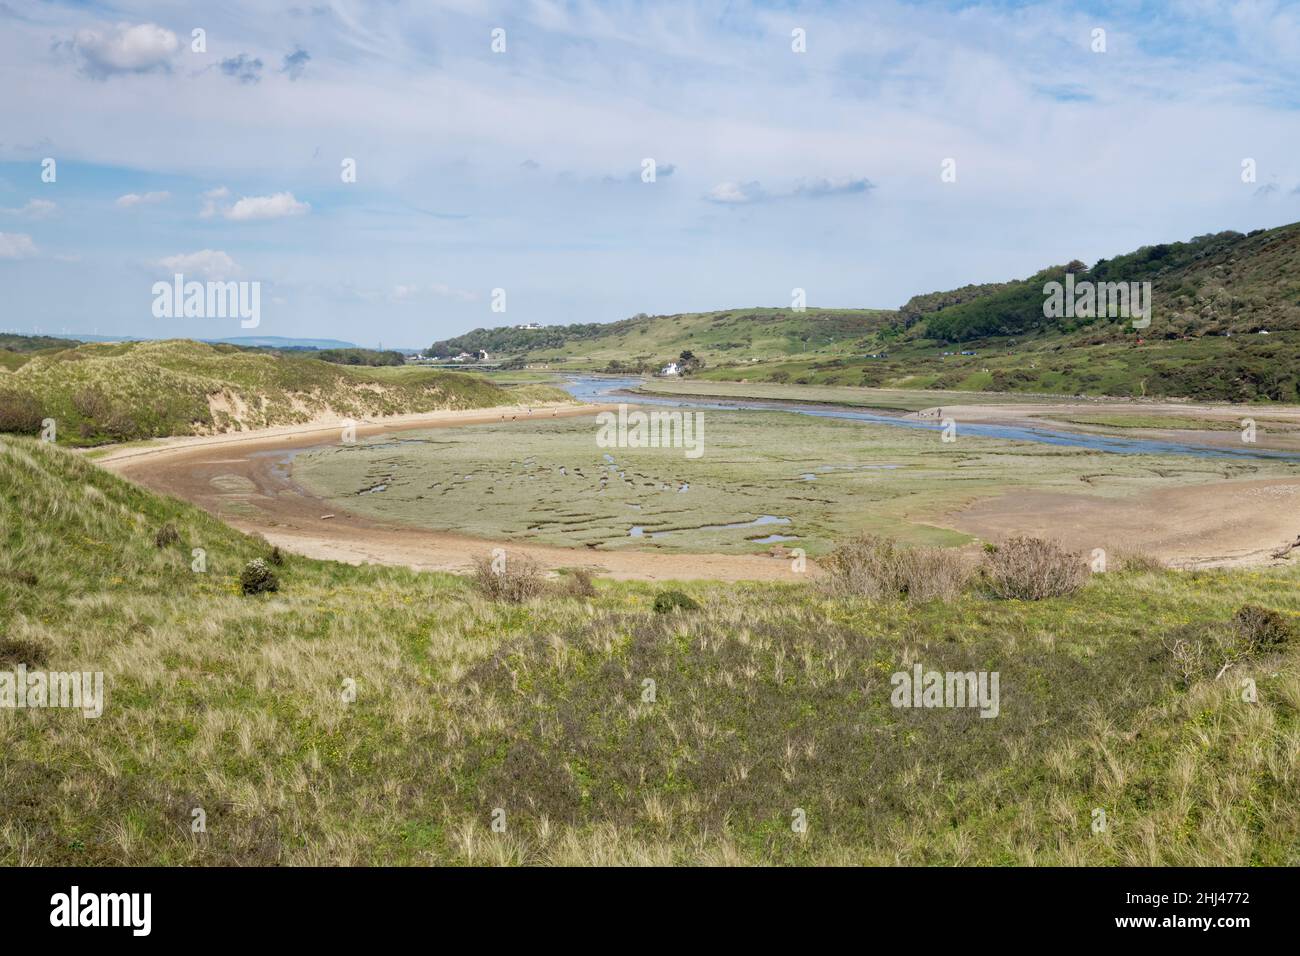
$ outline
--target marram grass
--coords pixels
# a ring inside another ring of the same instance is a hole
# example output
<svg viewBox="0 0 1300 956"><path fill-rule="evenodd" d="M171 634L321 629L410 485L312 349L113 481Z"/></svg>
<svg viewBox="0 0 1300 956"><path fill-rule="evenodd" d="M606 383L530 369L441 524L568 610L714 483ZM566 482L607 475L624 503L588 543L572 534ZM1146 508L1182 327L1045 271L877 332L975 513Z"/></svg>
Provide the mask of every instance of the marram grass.
<svg viewBox="0 0 1300 956"><path fill-rule="evenodd" d="M1300 648L1296 645L1184 686L1162 648L1162 637L1181 626L1226 621L1246 602L1300 616L1297 570L1109 573L1069 597L1038 602L996 601L972 590L950 604L829 599L805 582L778 586L682 584L700 610L653 614L654 586L600 582L594 599L550 595L517 605L487 603L464 577L293 558L277 568L280 592L248 598L239 593L239 569L270 549L188 506L138 490L69 452L27 439L0 438L0 671L39 655L48 669L104 671L109 698L99 720L62 710L0 710L0 862L7 864L775 864L1300 864ZM891 708L890 675L918 663L936 670L999 670L1000 716L988 720L969 710ZM158 547L158 529L170 521L180 540ZM1255 680L1257 702L1243 700L1242 680ZM203 549L207 571L192 571L195 548Z"/></svg>

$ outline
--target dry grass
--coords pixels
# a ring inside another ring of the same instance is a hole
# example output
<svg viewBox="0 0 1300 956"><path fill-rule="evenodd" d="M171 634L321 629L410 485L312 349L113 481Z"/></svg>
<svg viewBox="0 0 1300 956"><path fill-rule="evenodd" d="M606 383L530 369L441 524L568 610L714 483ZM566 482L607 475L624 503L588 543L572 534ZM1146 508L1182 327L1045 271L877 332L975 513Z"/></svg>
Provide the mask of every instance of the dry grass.
<svg viewBox="0 0 1300 956"><path fill-rule="evenodd" d="M528 556L503 556L478 555L473 560L473 581L479 593L490 600L512 603L519 603L539 597L547 590L544 568Z"/></svg>
<svg viewBox="0 0 1300 956"><path fill-rule="evenodd" d="M960 553L946 549L921 547L905 548L890 540L871 535L861 535L837 547L822 563L821 584L828 594L840 597L864 597L875 600L907 599L911 601L952 600L959 596L972 575L969 563Z"/></svg>
<svg viewBox="0 0 1300 956"><path fill-rule="evenodd" d="M651 864L1300 865L1300 646L1282 643L1183 685L1158 647L1159 636L1200 620L1228 623L1244 604L1300 615L1300 571L1105 574L1062 602L1003 602L967 592L951 602L841 599L805 585L693 585L683 589L702 607L689 615L652 613L655 588L606 581L581 602L550 593L522 603L485 599L470 579L285 557L279 592L252 601L239 595L239 570L267 549L195 510L136 490L68 453L27 440L0 439L0 648L53 669L104 671L109 703L98 721L60 710L0 710L0 865ZM890 674L916 663L939 670L999 670L1002 708L996 720L965 710L899 710L889 706ZM171 521L181 543L159 550L153 535ZM208 572L190 570L192 547L207 549ZM207 832L191 832L193 808L206 811ZM806 812L807 833L791 831L793 810ZM1091 831L1094 810L1105 809L1107 829Z"/></svg>
<svg viewBox="0 0 1300 956"><path fill-rule="evenodd" d="M983 567L985 579L994 594L1003 599L1037 600L1068 595L1081 589L1089 577L1089 570L1081 555L1065 551L1053 542L1038 538L1016 537L998 545L986 555Z"/></svg>

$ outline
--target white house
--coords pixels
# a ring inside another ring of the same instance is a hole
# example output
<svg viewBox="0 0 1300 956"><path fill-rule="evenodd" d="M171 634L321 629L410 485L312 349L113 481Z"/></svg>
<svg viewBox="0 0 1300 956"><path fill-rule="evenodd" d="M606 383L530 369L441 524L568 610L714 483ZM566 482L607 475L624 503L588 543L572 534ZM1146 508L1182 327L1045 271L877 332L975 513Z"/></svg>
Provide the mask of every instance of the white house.
<svg viewBox="0 0 1300 956"><path fill-rule="evenodd" d="M676 362L672 362L661 370L660 374L665 376L672 375L680 375L680 370L678 365Z"/></svg>

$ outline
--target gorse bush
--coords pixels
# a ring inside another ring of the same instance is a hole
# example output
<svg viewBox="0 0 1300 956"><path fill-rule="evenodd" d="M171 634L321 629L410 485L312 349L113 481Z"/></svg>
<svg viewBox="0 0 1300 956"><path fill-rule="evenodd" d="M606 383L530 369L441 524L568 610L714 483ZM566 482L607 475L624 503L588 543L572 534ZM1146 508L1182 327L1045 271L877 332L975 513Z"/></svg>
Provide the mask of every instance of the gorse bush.
<svg viewBox="0 0 1300 956"><path fill-rule="evenodd" d="M40 402L36 397L22 392L0 391L0 432L9 432L21 434L35 434L41 431L44 416Z"/></svg>
<svg viewBox="0 0 1300 956"><path fill-rule="evenodd" d="M664 614L676 611L692 611L700 609L700 604L683 592L676 590L657 591L653 601L653 609L656 614Z"/></svg>
<svg viewBox="0 0 1300 956"><path fill-rule="evenodd" d="M47 653L45 647L32 641L0 637L0 665L22 664L31 667L38 667L47 663Z"/></svg>
<svg viewBox="0 0 1300 956"><path fill-rule="evenodd" d="M841 597L864 597L876 600L907 599L911 601L951 600L960 595L971 576L971 569L965 557L951 550L921 547L905 548L891 540L871 535L861 535L839 545L822 563L821 586L831 595Z"/></svg>
<svg viewBox="0 0 1300 956"><path fill-rule="evenodd" d="M473 560L473 584L477 591L490 600L512 603L520 603L542 595L546 589L544 572L539 564L527 557L506 557L498 560L486 555L480 555Z"/></svg>
<svg viewBox="0 0 1300 956"><path fill-rule="evenodd" d="M1200 680L1216 679L1238 664L1251 662L1263 656L1283 650L1295 634L1294 625L1280 612L1256 605L1244 605L1229 621L1183 625L1164 637L1163 644L1172 666L1186 687Z"/></svg>
<svg viewBox="0 0 1300 956"><path fill-rule="evenodd" d="M250 560L241 571L240 580L241 591L246 595L252 595L279 591L279 582L276 575L262 558Z"/></svg>
<svg viewBox="0 0 1300 956"><path fill-rule="evenodd" d="M1065 551L1053 542L1033 537L1016 537L998 545L996 549L986 554L983 566L985 580L995 595L1005 599L1037 600L1067 595L1078 591L1089 578L1089 570L1081 555Z"/></svg>
<svg viewBox="0 0 1300 956"><path fill-rule="evenodd" d="M1288 643L1294 636L1294 625L1279 612L1255 605L1243 605L1233 618L1233 628L1240 637L1254 648L1261 650L1269 650L1278 648Z"/></svg>

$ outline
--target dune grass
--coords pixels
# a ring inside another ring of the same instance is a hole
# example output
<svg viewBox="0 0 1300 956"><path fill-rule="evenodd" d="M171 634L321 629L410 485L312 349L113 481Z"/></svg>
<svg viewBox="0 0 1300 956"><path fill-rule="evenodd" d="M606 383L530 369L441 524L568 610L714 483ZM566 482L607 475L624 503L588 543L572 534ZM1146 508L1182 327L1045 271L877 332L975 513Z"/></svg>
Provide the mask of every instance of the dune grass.
<svg viewBox="0 0 1300 956"><path fill-rule="evenodd" d="M1294 623L1300 610L1297 569L1186 573L1146 570L1100 574L1071 596L1035 602L997 601L974 588L946 603L833 598L797 579L784 586L688 585L681 588L700 608L653 613L658 587L597 582L594 597L568 597L558 587L518 604L487 601L467 578L285 558L276 593L249 597L239 594L239 570L270 550L185 504L151 495L52 445L0 436L0 661L106 673L107 707L98 720L65 710L0 710L0 864L844 863L923 864L1300 864L1300 649L1293 642L1213 676L1184 680L1163 644L1171 632L1231 621L1244 604L1275 610ZM935 670L999 670L1001 713L890 707L890 675L918 663ZM206 572L192 571L193 549L205 549ZM1257 702L1242 699L1246 677L1257 682ZM193 832L194 809L205 812L205 832Z"/></svg>
<svg viewBox="0 0 1300 956"><path fill-rule="evenodd" d="M357 418L449 409L470 409L523 402L564 401L569 397L559 390L531 384L518 391L502 388L478 376L419 368L348 367L305 356L261 352L183 340L88 344L60 351L36 354L14 371L0 371L0 392L32 396L40 403L42 416L55 419L60 443L82 446L176 435L204 434L303 423L329 416Z"/></svg>

